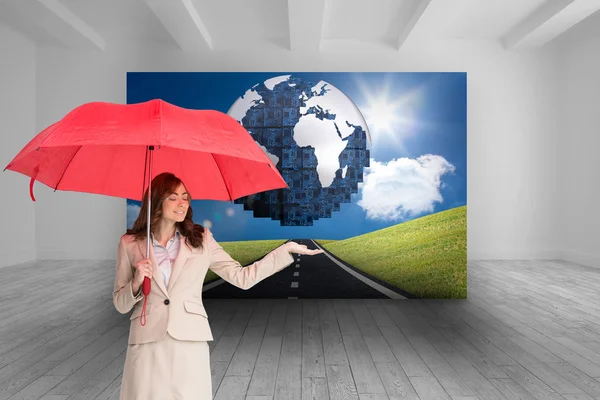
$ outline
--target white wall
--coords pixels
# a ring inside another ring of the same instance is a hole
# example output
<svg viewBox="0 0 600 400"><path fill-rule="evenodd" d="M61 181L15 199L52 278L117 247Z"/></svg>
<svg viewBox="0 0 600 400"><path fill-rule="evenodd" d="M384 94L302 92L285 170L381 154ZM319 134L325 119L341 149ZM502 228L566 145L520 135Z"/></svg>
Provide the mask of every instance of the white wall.
<svg viewBox="0 0 600 400"><path fill-rule="evenodd" d="M493 42L446 41L423 44L399 52L377 53L362 56L354 54L327 54L303 55L280 49L269 49L262 53L220 52L192 55L168 49L147 51L136 48L85 53L52 49L39 49L37 53L36 86L38 105L36 109L36 130L40 130L61 118L74 107L88 101L126 102L126 71L414 71L468 71L468 258L544 258L557 256L556 183L557 85L556 59L550 51L530 54L506 52ZM68 192L54 192L40 184L36 187L38 196L36 228L39 258L114 258L118 238L125 230L126 200Z"/></svg>
<svg viewBox="0 0 600 400"><path fill-rule="evenodd" d="M557 214L560 219L560 244L562 258L574 262L600 267L600 215L599 211L600 187L600 91L600 11L562 36L557 44L561 55L561 88L560 103L562 119L560 128L559 147L561 152L558 161L560 165L560 200Z"/></svg>
<svg viewBox="0 0 600 400"><path fill-rule="evenodd" d="M19 151L35 134L35 48L33 43L20 35L0 25L0 170L4 169ZM0 267L36 260L35 219L36 204L29 198L29 178L10 170L0 172Z"/></svg>

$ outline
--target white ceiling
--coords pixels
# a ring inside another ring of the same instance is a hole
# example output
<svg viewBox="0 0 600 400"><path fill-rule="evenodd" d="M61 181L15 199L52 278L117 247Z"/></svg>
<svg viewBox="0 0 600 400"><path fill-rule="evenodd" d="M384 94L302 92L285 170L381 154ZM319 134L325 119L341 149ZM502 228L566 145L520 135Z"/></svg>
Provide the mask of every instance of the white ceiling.
<svg viewBox="0 0 600 400"><path fill-rule="evenodd" d="M146 47L167 46L191 52L206 52L228 49L250 49L265 46L276 46L292 50L327 52L334 48L346 49L375 47L397 52L408 41L439 39L491 40L499 42L507 49L535 47L544 45L600 9L600 0L0 0L0 22L34 41L37 45L105 50L118 46L123 43Z"/></svg>

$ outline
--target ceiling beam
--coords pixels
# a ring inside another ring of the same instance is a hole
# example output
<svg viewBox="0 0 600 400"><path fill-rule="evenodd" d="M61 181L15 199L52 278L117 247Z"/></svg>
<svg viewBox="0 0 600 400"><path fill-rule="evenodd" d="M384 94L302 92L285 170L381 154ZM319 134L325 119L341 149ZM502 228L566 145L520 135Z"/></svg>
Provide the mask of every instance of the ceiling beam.
<svg viewBox="0 0 600 400"><path fill-rule="evenodd" d="M44 18L40 20L40 25L50 33L62 42L73 47L82 41L72 37L75 31L77 36L81 37L87 42L92 44L101 50L105 50L106 42L96 31L80 18L57 0L38 0L38 2L60 19L64 24L58 24L52 19ZM64 23L69 28L65 29Z"/></svg>
<svg viewBox="0 0 600 400"><path fill-rule="evenodd" d="M158 18L180 48L185 51L192 52L209 49L213 50L213 41L198 11L191 0L144 0Z"/></svg>
<svg viewBox="0 0 600 400"><path fill-rule="evenodd" d="M540 46L550 41L596 11L600 9L600 1L596 0L548 0L501 38L501 42L506 50L527 46Z"/></svg>
<svg viewBox="0 0 600 400"><path fill-rule="evenodd" d="M428 8L432 0L415 0L413 10L403 28L398 38L397 45L397 49L400 50L414 29L417 24Z"/></svg>
<svg viewBox="0 0 600 400"><path fill-rule="evenodd" d="M325 8L328 0L288 0L288 9L290 50L297 51L320 51L322 35L325 22Z"/></svg>

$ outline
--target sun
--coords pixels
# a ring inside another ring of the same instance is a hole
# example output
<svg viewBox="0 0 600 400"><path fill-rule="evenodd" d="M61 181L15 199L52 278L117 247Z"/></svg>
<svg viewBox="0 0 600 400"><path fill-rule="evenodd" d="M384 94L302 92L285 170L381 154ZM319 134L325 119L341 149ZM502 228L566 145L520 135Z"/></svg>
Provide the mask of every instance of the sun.
<svg viewBox="0 0 600 400"><path fill-rule="evenodd" d="M365 104L360 108L370 131L373 132L372 141L381 141L385 139L390 139L400 145L402 140L413 134L419 122L415 118L415 109L423 96L422 89L416 89L400 94L392 94L392 89L389 83L377 88L370 87L364 82L360 82L359 86L362 93Z"/></svg>
<svg viewBox="0 0 600 400"><path fill-rule="evenodd" d="M393 103L392 105L387 99L377 99L370 102L368 106L364 111L364 116L371 130L388 134L392 133L399 120L398 111Z"/></svg>

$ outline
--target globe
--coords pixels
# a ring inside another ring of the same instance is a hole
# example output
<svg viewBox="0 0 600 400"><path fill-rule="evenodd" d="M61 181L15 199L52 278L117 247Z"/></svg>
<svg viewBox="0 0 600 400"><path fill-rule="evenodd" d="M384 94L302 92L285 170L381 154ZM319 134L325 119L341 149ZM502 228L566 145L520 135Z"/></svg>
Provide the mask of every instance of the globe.
<svg viewBox="0 0 600 400"><path fill-rule="evenodd" d="M253 210L253 217L279 220L282 226L312 226L315 220L332 217L332 212L340 211L340 203L351 203L351 193L358 193L358 184L363 181L363 169L369 166L370 133L362 115L351 99L333 85L322 80L316 83L290 75L273 77L253 86L237 99L228 110L228 114L240 122L276 166L290 188L268 191L234 200L238 204L243 204L245 210Z"/></svg>

